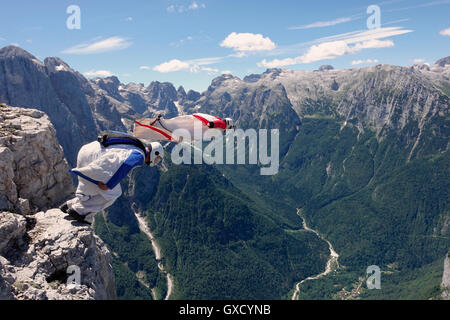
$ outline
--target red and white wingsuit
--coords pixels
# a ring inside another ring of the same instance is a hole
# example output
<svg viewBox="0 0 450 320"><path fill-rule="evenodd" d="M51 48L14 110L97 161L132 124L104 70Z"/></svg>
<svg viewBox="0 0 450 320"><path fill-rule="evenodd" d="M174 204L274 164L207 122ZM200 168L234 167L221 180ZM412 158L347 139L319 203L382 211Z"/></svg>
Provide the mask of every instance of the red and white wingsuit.
<svg viewBox="0 0 450 320"><path fill-rule="evenodd" d="M223 119L219 117L201 113L196 113L191 115L185 115L169 119L164 119L160 117L156 118L146 118L135 120L133 135L140 139L151 141L163 141L180 142L178 137L177 137L172 133L178 129L183 129L188 131L193 138L195 133L194 129L197 125L201 130L201 134L210 129L217 129L224 130L233 128L233 123L232 119L228 118Z"/></svg>

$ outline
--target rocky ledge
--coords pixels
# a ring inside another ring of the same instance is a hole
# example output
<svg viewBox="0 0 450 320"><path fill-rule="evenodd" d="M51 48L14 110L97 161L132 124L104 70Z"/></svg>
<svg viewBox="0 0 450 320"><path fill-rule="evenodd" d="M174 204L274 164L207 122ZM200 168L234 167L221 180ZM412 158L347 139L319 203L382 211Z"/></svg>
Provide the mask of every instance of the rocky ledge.
<svg viewBox="0 0 450 320"><path fill-rule="evenodd" d="M62 148L57 141L54 127L44 112L31 109L15 108L0 103L0 299L17 299L21 300L36 299L116 299L113 269L111 265L112 257L103 241L95 235L91 226L70 220L66 214L55 208L66 198L73 193L74 189Z"/></svg>
<svg viewBox="0 0 450 320"><path fill-rule="evenodd" d="M0 229L0 299L40 300L45 299L58 300L77 299L115 299L115 288L113 271L111 265L112 257L106 246L100 238L94 234L90 226L69 220L65 214L58 209L52 209L45 212L40 212L35 215L26 217L8 212L1 212Z"/></svg>
<svg viewBox="0 0 450 320"><path fill-rule="evenodd" d="M62 148L57 141L54 127L45 113L34 109L15 108L0 103L0 210L13 210L25 214L50 208L56 203L60 202L73 192L74 188L68 171L69 167L64 157Z"/></svg>

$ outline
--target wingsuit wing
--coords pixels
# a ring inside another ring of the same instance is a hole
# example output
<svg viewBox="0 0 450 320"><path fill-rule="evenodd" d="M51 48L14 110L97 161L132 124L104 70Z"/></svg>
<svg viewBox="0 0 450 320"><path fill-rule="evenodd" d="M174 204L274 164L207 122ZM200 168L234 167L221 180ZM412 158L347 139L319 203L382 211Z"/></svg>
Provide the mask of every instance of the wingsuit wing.
<svg viewBox="0 0 450 320"><path fill-rule="evenodd" d="M140 139L151 141L162 141L181 142L180 138L176 134L176 130L181 129L188 131L191 137L194 138L197 130L200 132L203 138L204 131L211 130L208 126L209 122L214 124L214 129L218 129L225 130L225 125L223 120L218 117L200 113L197 113L192 115L184 115L170 119L154 118L146 118L135 120L133 135Z"/></svg>
<svg viewBox="0 0 450 320"><path fill-rule="evenodd" d="M166 129L161 126L157 118L143 118L141 119L137 119L134 124L133 135L138 138L143 140L150 141L173 141L172 135L171 131Z"/></svg>

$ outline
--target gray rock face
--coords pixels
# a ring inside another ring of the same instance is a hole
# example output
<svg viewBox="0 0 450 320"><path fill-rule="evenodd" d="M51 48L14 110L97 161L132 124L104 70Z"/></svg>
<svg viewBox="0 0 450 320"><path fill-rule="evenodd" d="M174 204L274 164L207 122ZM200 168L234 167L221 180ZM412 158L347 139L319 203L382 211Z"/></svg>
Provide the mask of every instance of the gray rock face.
<svg viewBox="0 0 450 320"><path fill-rule="evenodd" d="M15 108L0 104L0 209L13 209L24 214L28 214L30 210L50 208L59 203L74 191L68 165L64 158L63 151L56 138L55 130L49 119L43 112L33 109Z"/></svg>
<svg viewBox="0 0 450 320"><path fill-rule="evenodd" d="M105 245L93 232L92 227L64 219L68 216L58 209L46 210L59 204L74 190L62 149L57 140L54 129L48 117L41 111L33 109L16 108L0 104L0 206L0 272L0 299L115 299L114 277L111 265L111 256ZM71 266L80 271L81 281L78 285L67 285L67 268ZM8 212L4 209L11 211L20 213Z"/></svg>
<svg viewBox="0 0 450 320"><path fill-rule="evenodd" d="M9 251L13 246L19 245L23 242L22 238L26 231L26 219L22 216L8 212L2 212L2 218L0 221L0 255L2 255Z"/></svg>
<svg viewBox="0 0 450 320"><path fill-rule="evenodd" d="M319 67L319 71L324 71L333 70L334 68L333 66L329 65L322 65Z"/></svg>
<svg viewBox="0 0 450 320"><path fill-rule="evenodd" d="M444 268L441 286L443 290L442 294L442 298L445 300L450 300L450 251L449 254L448 252L444 261Z"/></svg>
<svg viewBox="0 0 450 320"><path fill-rule="evenodd" d="M153 81L147 88L149 101L153 108L159 111L163 114L168 118L173 117L178 115L178 112L174 102L178 100L178 94L174 86L170 83L165 82L161 83L157 81Z"/></svg>
<svg viewBox="0 0 450 320"><path fill-rule="evenodd" d="M450 56L448 56L443 58L442 58L436 61L435 65L442 67L445 67L446 65L450 65Z"/></svg>
<svg viewBox="0 0 450 320"><path fill-rule="evenodd" d="M78 125L75 116L65 104L60 99L55 91L51 80L47 74L47 68L43 63L27 52L15 46L9 46L0 50L0 103L4 103L18 107L31 108L38 109L45 112L50 118L57 132L57 136L60 143L63 147L69 163L75 164L77 150L89 139Z"/></svg>
<svg viewBox="0 0 450 320"><path fill-rule="evenodd" d="M193 90L189 90L186 96L186 99L190 101L197 101L201 96L202 95L198 92Z"/></svg>
<svg viewBox="0 0 450 320"><path fill-rule="evenodd" d="M185 90L183 86L179 86L179 88L177 90L177 99L178 101L182 101L186 98L186 94Z"/></svg>
<svg viewBox="0 0 450 320"><path fill-rule="evenodd" d="M46 212L39 212L25 223L25 218L17 214L1 212L0 233L0 298L6 299L33 300L62 300L111 299L115 299L115 292L114 277L111 265L111 255L102 240L94 234L90 227L64 219L65 214L57 209L53 209ZM68 284L68 279L70 272L66 272L70 266L80 272L80 284Z"/></svg>
<svg viewBox="0 0 450 320"><path fill-rule="evenodd" d="M85 93L93 93L93 90L87 79L77 72L72 69L64 62L58 58L48 58L44 61L46 69L54 90L60 101L66 105L75 119L77 126L82 130L85 139L89 141L95 139L97 130L91 110Z"/></svg>

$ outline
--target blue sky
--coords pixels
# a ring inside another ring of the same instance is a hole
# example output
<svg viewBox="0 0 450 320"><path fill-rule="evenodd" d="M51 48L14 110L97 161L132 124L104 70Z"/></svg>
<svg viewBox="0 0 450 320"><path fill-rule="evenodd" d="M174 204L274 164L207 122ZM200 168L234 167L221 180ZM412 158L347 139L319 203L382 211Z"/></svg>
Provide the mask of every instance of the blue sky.
<svg viewBox="0 0 450 320"><path fill-rule="evenodd" d="M330 64L337 68L349 68L377 64L411 65L416 62L433 64L439 58L450 55L450 0L335 1L188 0L122 1L54 0L32 1L4 1L1 5L2 18L0 22L0 47L16 44L43 60L50 56L58 56L68 63L71 67L89 77L115 75L124 83L132 82L148 84L154 80L171 82L176 86L183 85L185 89L206 90L212 79L223 73L230 73L241 78L248 74L264 72L268 67L278 67L298 70L313 70L324 64ZM77 5L80 9L80 29L68 29L66 22L71 15L66 12L69 5ZM367 21L375 12L366 13L369 5L377 5L380 10L380 25L373 29L368 28Z"/></svg>

